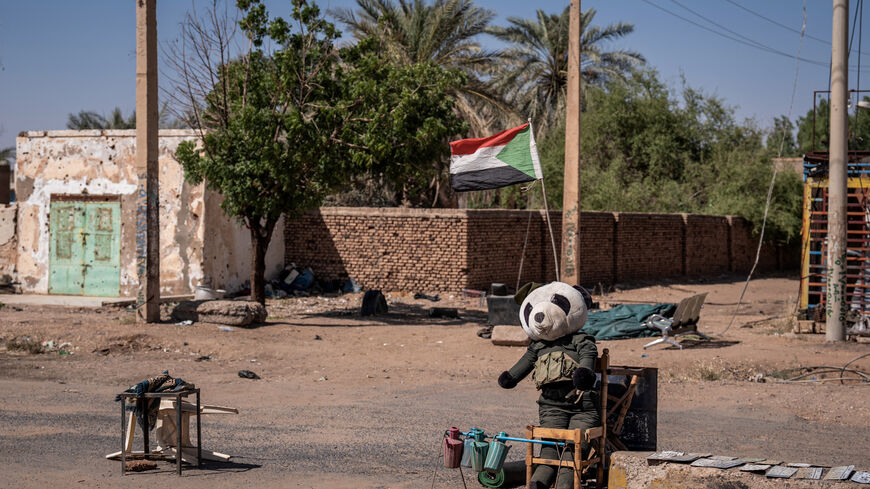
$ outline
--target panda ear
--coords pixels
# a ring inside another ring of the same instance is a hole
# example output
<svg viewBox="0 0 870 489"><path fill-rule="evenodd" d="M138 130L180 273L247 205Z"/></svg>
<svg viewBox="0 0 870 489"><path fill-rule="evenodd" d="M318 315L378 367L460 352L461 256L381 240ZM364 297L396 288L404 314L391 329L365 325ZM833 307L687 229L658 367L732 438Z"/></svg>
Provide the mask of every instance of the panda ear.
<svg viewBox="0 0 870 489"><path fill-rule="evenodd" d="M579 285L573 285L572 287L578 291L582 295L587 308L587 310L591 309L593 303L591 295L586 289Z"/></svg>

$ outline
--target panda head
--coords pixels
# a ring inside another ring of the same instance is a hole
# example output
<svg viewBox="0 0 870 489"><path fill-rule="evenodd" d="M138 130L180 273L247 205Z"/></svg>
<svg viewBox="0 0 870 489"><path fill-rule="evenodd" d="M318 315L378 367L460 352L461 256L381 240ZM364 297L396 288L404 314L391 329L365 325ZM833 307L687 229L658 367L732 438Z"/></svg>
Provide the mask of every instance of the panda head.
<svg viewBox="0 0 870 489"><path fill-rule="evenodd" d="M560 282L553 282L533 289L523 300L520 307L520 318L523 329L532 340L554 340L560 337L577 332L583 327L587 319L588 305L591 301L591 297L588 292L584 295L585 290Z"/></svg>

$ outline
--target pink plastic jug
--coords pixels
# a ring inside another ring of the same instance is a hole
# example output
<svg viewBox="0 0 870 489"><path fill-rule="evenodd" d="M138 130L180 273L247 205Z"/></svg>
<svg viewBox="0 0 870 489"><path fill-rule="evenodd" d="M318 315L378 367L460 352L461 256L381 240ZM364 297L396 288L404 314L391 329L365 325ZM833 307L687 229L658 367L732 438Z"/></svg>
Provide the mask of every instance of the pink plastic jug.
<svg viewBox="0 0 870 489"><path fill-rule="evenodd" d="M459 429L455 427L451 427L447 432L447 434L443 441L444 466L447 468L458 468L462 457L463 443L459 438Z"/></svg>

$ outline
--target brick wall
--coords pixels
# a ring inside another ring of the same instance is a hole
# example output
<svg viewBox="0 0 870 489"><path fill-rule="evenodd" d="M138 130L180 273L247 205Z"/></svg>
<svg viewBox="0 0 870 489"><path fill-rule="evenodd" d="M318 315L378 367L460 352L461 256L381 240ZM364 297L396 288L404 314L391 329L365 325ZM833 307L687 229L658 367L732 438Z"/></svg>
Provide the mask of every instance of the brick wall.
<svg viewBox="0 0 870 489"><path fill-rule="evenodd" d="M515 287L521 260L523 269L519 282L536 281L542 282L555 280L555 263L544 211L372 208L335 208L320 208L288 222L285 228L285 262L311 267L317 277L326 280L352 278L364 288L391 291L457 291L463 288L485 289L495 281ZM728 271L747 272L754 261L757 239L751 235L751 226L743 219L734 217L667 214L584 212L581 217L581 254L580 273L586 286L626 281L665 278L715 276ZM772 270L786 266L796 267L800 257L790 257L795 253L766 246L758 270ZM556 238L556 250L560 253L561 212L551 211L550 218Z"/></svg>

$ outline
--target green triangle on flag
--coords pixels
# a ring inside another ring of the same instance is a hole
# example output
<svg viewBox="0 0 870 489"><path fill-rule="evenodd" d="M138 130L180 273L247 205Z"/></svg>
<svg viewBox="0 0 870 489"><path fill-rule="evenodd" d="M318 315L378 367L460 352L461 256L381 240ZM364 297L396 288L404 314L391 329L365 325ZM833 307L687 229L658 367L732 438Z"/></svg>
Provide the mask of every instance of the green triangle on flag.
<svg viewBox="0 0 870 489"><path fill-rule="evenodd" d="M522 172L533 179L537 178L532 157L530 146L530 130L528 126L525 129L517 133L496 156L497 159Z"/></svg>

